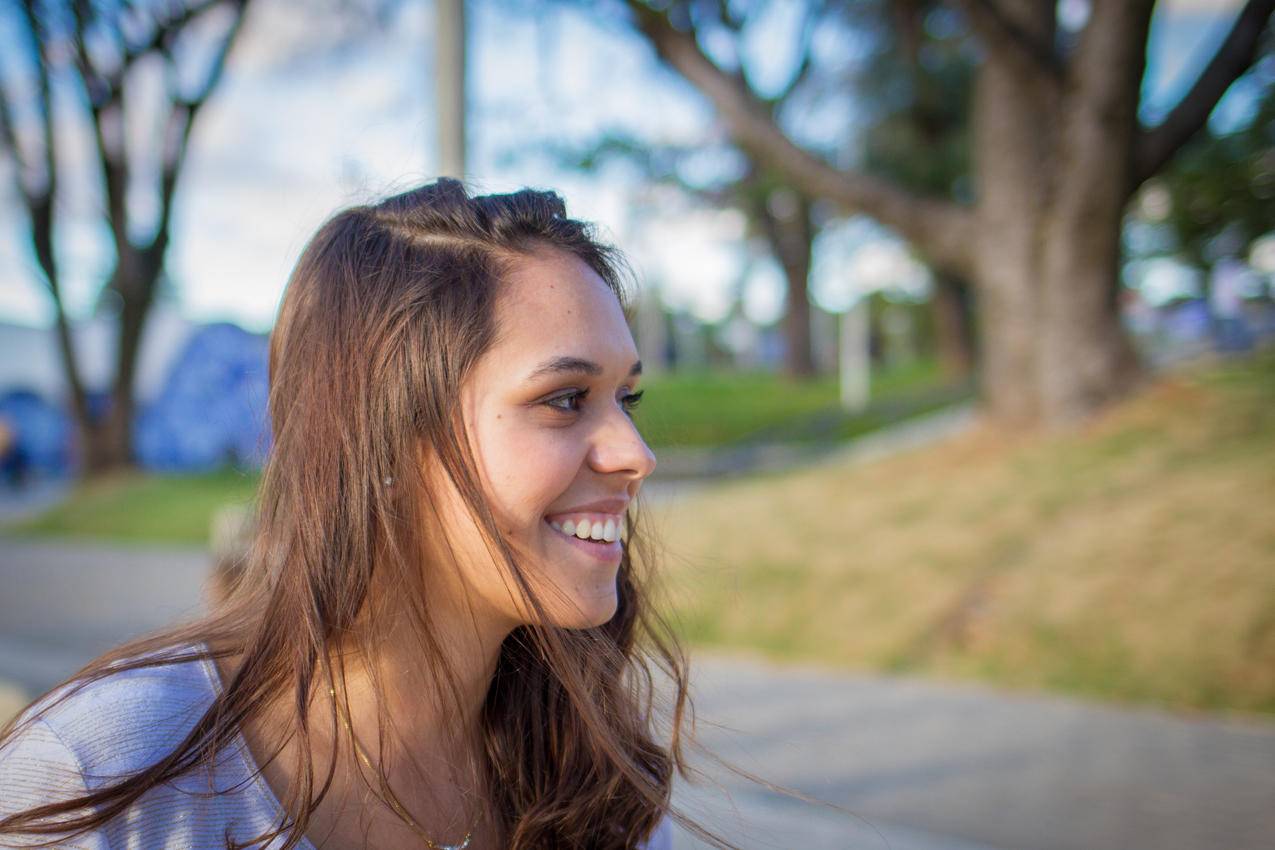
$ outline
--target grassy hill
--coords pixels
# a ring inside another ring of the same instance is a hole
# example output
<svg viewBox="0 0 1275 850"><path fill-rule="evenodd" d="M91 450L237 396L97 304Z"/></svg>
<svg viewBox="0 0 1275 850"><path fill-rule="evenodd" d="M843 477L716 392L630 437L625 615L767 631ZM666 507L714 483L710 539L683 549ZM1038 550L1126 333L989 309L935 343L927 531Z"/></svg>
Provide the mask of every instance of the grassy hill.
<svg viewBox="0 0 1275 850"><path fill-rule="evenodd" d="M694 642L857 668L924 673L1173 707L1275 712L1275 357L1270 352L1253 361L1207 365L1157 384L1070 435L1007 435L987 427L946 443L869 464L845 463L716 486L655 515L667 548L668 588L687 634Z"/></svg>

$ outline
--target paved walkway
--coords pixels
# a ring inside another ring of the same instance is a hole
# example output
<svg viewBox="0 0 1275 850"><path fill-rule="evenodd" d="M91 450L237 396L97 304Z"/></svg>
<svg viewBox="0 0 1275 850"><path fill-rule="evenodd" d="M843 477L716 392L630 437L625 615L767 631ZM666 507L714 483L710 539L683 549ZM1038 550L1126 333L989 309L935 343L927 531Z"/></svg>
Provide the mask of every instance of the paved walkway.
<svg viewBox="0 0 1275 850"><path fill-rule="evenodd" d="M858 676L807 668L781 668L751 660L701 659L698 670L699 710L729 728L706 728L702 737L714 751L765 778L854 811L859 817L842 816L769 792L718 771L717 775L745 811L745 826L736 830L748 848L991 848L1045 850L1120 848L1127 850L1254 850L1275 847L1275 722L1188 718L1152 711L1124 710L1060 698L1007 693L986 688L880 676ZM725 813L719 793L713 811Z"/></svg>
<svg viewBox="0 0 1275 850"><path fill-rule="evenodd" d="M42 692L74 672L88 660L125 639L156 629L180 618L194 616L202 611L201 592L211 559L199 548L130 547L87 544L29 542L0 537L0 664L0 678L30 693Z"/></svg>
<svg viewBox="0 0 1275 850"><path fill-rule="evenodd" d="M0 487L0 525L17 522L35 516L64 499L71 486L71 481L64 479L42 479L31 482L19 490L14 490L8 487Z"/></svg>
<svg viewBox="0 0 1275 850"><path fill-rule="evenodd" d="M911 679L853 675L718 657L696 661L696 689L701 738L710 749L769 780L848 809L854 816L805 804L720 773L720 789L679 786L676 796L746 847L792 850L1077 850L1093 848L1136 850L1270 850L1275 836L1275 723L1180 718L1157 712L1119 710L1063 699L1008 694L970 686L944 685ZM203 550L112 547L0 541L0 676L32 693L42 691L118 640L198 612L208 559ZM679 833L677 850L704 846Z"/></svg>

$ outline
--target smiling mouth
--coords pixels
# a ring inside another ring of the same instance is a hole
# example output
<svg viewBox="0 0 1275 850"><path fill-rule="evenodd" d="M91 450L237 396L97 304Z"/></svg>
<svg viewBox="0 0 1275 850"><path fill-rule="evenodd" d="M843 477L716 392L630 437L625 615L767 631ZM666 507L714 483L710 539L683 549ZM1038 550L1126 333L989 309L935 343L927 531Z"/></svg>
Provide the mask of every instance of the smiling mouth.
<svg viewBox="0 0 1275 850"><path fill-rule="evenodd" d="M608 542L603 540L582 539L573 534L569 535L560 529L554 528L547 517L542 521L560 539L582 551L596 558L606 561L612 561L621 556L623 549L622 540L618 537L613 541Z"/></svg>

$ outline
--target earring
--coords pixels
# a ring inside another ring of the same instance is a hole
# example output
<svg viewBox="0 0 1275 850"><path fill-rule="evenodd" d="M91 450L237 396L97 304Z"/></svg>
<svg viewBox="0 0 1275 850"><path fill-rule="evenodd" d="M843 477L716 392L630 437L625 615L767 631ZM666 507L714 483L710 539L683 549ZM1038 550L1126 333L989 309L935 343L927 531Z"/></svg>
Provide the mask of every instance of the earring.
<svg viewBox="0 0 1275 850"><path fill-rule="evenodd" d="M383 481L384 485L387 487L393 486L394 480L393 476L386 476Z"/></svg>

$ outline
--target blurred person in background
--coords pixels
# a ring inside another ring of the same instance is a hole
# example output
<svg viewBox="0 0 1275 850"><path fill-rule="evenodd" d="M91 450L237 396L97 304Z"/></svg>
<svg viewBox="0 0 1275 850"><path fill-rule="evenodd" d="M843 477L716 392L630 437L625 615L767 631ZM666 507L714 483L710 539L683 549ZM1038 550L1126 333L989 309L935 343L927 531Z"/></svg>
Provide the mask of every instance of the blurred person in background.
<svg viewBox="0 0 1275 850"><path fill-rule="evenodd" d="M1230 353L1243 353L1252 349L1254 341L1245 317L1245 293L1249 271L1246 265L1234 256L1228 256L1219 261L1212 270L1210 278L1209 300L1215 326L1216 345L1220 351Z"/></svg>
<svg viewBox="0 0 1275 850"><path fill-rule="evenodd" d="M17 428L6 415L0 415L0 473L7 488L14 492L22 490L27 481L29 470L29 458L23 445Z"/></svg>
<svg viewBox="0 0 1275 850"><path fill-rule="evenodd" d="M74 841L78 847L487 848L668 848L672 818L717 846L730 846L669 807L673 773L685 774L686 658L666 624L648 605L644 588L653 565L634 499L656 462L632 420L641 368L625 316L620 257L548 191L471 197L458 181L444 179L383 201L338 212L310 241L290 278L270 344L270 407L274 442L260 485L250 544L235 579L205 618L117 648L35 702L0 732L0 845ZM657 739L653 666L669 680L670 741Z"/></svg>

